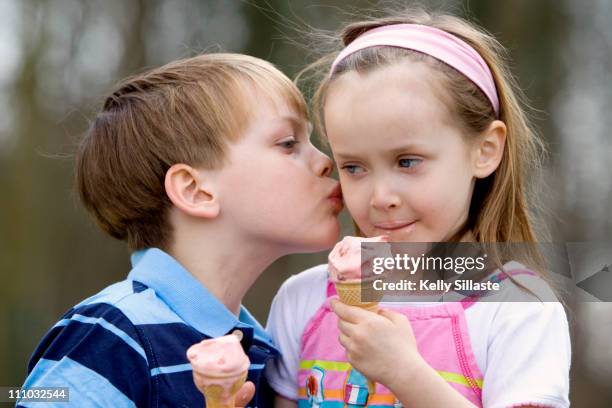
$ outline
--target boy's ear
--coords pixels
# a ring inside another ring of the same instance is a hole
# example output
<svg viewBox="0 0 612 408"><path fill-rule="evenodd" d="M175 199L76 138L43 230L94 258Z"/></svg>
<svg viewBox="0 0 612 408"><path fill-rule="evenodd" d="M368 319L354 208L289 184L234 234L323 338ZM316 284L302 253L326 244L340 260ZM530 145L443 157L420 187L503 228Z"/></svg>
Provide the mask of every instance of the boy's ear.
<svg viewBox="0 0 612 408"><path fill-rule="evenodd" d="M473 166L474 176L478 178L485 178L494 172L498 167L502 159L505 145L507 130L506 125L501 120L494 120L484 132L479 135L473 150L474 155Z"/></svg>
<svg viewBox="0 0 612 408"><path fill-rule="evenodd" d="M214 218L219 214L220 208L218 197L214 188L214 183L206 179L205 175L198 171L192 167L185 164L175 164L166 171L165 182L165 187L166 193L174 206L185 213L195 217L206 218Z"/></svg>

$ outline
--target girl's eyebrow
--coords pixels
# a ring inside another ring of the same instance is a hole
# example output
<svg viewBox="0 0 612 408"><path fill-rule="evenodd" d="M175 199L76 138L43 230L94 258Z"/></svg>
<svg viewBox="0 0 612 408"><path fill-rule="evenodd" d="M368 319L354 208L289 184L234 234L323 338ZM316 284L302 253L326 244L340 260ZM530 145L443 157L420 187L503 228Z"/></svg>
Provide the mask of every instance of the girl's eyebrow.
<svg viewBox="0 0 612 408"><path fill-rule="evenodd" d="M426 149L428 147L426 143L412 142L392 148L386 150L387 153L394 155L396 155L410 151Z"/></svg>
<svg viewBox="0 0 612 408"><path fill-rule="evenodd" d="M382 150L382 153L389 156L396 156L403 153L416 150L421 151L427 148L427 145L424 143L409 143L396 147ZM333 149L334 151L334 156L344 159L358 159L359 154L344 152L339 152ZM369 151L371 154L372 150Z"/></svg>
<svg viewBox="0 0 612 408"><path fill-rule="evenodd" d="M350 160L354 159L358 159L358 156L354 155L355 154L340 153L332 149L334 156L338 158L339 159Z"/></svg>

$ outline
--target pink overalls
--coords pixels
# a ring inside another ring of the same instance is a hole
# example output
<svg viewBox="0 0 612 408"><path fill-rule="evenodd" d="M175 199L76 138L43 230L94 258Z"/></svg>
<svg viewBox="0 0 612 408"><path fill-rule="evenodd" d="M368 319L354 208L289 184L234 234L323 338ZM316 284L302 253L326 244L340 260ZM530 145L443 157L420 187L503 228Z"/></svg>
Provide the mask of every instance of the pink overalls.
<svg viewBox="0 0 612 408"><path fill-rule="evenodd" d="M345 349L337 341L339 334L337 317L330 308L330 298L337 293L333 284L328 282L326 300L306 326L301 341L300 367L298 376L299 392L298 407L342 408L347 407L397 407L401 406L387 388L380 384L376 385L375 394L368 392L367 379L347 362ZM483 380L483 375L478 366L472 349L464 310L468 308L475 302L474 298L468 298L460 302L435 303L431 306L415 307L398 304L389 308L405 315L410 320L420 354L446 381L466 398L478 407L482 407L481 395ZM498 282L506 278L505 274L498 272L489 280ZM513 275L534 273L522 270L509 272ZM401 352L401 350L390 350L390 352Z"/></svg>

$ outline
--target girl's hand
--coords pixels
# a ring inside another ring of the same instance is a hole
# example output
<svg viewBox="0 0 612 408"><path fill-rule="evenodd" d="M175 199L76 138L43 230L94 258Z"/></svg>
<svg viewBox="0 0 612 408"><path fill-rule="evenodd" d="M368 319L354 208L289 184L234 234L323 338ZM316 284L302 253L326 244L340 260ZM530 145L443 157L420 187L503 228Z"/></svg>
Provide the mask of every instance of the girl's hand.
<svg viewBox="0 0 612 408"><path fill-rule="evenodd" d="M397 375L397 373L411 373L416 376L416 371L422 367L424 361L418 352L414 335L409 320L403 315L386 309L382 309L375 313L352 306L346 305L336 299L332 299L331 304L332 309L339 319L338 325L340 332L339 341L347 352L347 358L353 366L370 380L388 386Z"/></svg>
<svg viewBox="0 0 612 408"><path fill-rule="evenodd" d="M338 326L340 330L339 342L346 348L348 361L370 380L383 384L406 406L417 408L451 407L456 408L475 408L475 406L442 378L421 356L418 352L414 335L409 321L404 315L385 309L375 313L341 303L336 299L332 299L331 304L333 310L339 318Z"/></svg>

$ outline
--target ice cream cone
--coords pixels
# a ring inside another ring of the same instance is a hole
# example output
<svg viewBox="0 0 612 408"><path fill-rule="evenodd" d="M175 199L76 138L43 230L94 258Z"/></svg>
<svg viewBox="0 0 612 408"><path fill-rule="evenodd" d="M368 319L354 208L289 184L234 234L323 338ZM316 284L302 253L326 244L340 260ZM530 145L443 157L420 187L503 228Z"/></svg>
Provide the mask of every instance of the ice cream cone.
<svg viewBox="0 0 612 408"><path fill-rule="evenodd" d="M190 347L187 352L187 356L193 368L193 377L195 385L204 395L207 408L234 408L236 395L246 380L250 363L237 337L233 335L228 335L217 338L205 340Z"/></svg>
<svg viewBox="0 0 612 408"><path fill-rule="evenodd" d="M371 266L372 258L378 256L391 256L390 247L386 244L388 240L386 236L372 238L352 237L346 237L333 248L328 257L328 267L331 281L335 284L336 291L341 301L346 304L359 307L366 310L377 311L378 302L382 296L382 292L374 290L373 283L378 278L366 265ZM385 245L375 249L371 248L362 254L362 243L376 243ZM368 300L362 302L362 295Z"/></svg>
<svg viewBox="0 0 612 408"><path fill-rule="evenodd" d="M247 379L247 372L245 372L231 383L230 384L231 377L221 378L223 377L210 377L202 376L202 382L209 384L200 388L201 391L204 395L207 408L235 408L235 398L238 392ZM195 380L195 374L194 379L198 384L199 380Z"/></svg>
<svg viewBox="0 0 612 408"><path fill-rule="evenodd" d="M335 287L340 301L348 305L359 307L365 310L376 311L378 308L378 302L371 301L369 302L361 302L362 286L362 280L356 280L352 281L335 282Z"/></svg>
<svg viewBox="0 0 612 408"><path fill-rule="evenodd" d="M329 256L328 268L330 275L330 280L334 283L336 291L341 302L345 304L357 307L377 313L379 303L383 293L374 289L374 281L379 278L372 273L367 273L369 268L364 268L364 265L371 265L372 258L376 256L390 257L392 254L389 245L381 247L362 253L362 243L388 243L388 237L383 236L374 238L346 237L334 247ZM369 394L373 396L376 392L376 385L374 381L368 380L367 384ZM362 301L362 294L367 299L366 301Z"/></svg>

